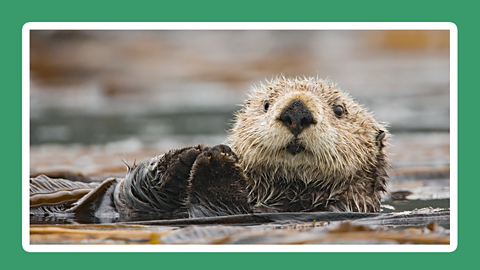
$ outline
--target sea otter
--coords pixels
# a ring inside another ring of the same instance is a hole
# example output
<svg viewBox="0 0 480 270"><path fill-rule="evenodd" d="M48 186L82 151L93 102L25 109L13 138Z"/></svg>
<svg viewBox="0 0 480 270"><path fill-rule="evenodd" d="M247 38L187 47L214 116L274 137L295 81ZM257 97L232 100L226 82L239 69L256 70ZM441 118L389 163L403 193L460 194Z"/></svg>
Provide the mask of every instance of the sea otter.
<svg viewBox="0 0 480 270"><path fill-rule="evenodd" d="M380 194L386 190L387 164L384 148L389 135L384 124L375 120L373 115L359 105L347 94L338 90L336 86L318 78L286 78L282 76L254 89L241 110L237 114L227 142L211 147L200 145L170 151L134 166L129 166L125 179L110 179L72 205L66 212L79 212L96 215L111 212L127 215L157 215L161 217L198 217L243 214L255 212L340 211L365 212L380 212Z"/></svg>
<svg viewBox="0 0 480 270"><path fill-rule="evenodd" d="M384 124L376 121L372 115L359 105L347 94L338 90L336 86L317 78L294 79L281 77L271 81L254 90L242 109L237 115L228 144L239 157L239 162L247 177L248 189L253 208L263 211L337 211L378 212L380 208L380 193L386 190L386 157L384 153L387 132Z"/></svg>

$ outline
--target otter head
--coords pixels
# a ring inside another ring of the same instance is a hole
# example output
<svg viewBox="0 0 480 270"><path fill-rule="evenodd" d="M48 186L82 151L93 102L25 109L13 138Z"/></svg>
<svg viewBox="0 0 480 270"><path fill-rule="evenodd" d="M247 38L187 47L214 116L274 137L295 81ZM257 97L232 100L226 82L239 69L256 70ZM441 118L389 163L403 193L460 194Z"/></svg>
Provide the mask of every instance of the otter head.
<svg viewBox="0 0 480 270"><path fill-rule="evenodd" d="M316 78L295 79L281 77L255 88L241 110L236 114L236 118L229 140L230 145L240 158L240 162L247 173L255 178L259 176L263 179L297 179L305 181L344 182L353 181L357 178L375 174L375 170L380 166L386 166L382 150L387 132L383 124L376 121L370 113L359 105L347 94L338 90L335 86Z"/></svg>

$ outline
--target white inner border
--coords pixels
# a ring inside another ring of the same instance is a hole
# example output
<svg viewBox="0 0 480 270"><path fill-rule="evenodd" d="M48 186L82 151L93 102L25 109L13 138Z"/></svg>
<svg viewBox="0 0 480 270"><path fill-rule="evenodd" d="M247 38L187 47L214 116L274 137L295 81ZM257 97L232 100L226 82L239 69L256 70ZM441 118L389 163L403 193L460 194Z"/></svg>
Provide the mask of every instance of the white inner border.
<svg viewBox="0 0 480 270"><path fill-rule="evenodd" d="M457 248L458 240L458 218L457 139L457 90L458 56L457 43L458 37L456 24L450 22L418 23L414 22L404 23L387 23L353 22L345 23L261 22L186 22L138 23L101 23L93 22L87 23L67 22L57 23L29 22L24 25L22 31L22 246L28 252L452 252ZM111 245L107 247L103 245L30 245L29 198L30 143L30 30L450 30L450 208L450 245Z"/></svg>

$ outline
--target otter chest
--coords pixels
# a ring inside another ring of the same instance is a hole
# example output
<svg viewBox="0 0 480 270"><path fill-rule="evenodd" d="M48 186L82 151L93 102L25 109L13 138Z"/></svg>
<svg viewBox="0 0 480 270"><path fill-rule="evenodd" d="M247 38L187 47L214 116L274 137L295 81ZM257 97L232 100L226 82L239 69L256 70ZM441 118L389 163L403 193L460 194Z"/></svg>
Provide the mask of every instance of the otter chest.
<svg viewBox="0 0 480 270"><path fill-rule="evenodd" d="M288 212L311 211L326 211L330 203L335 203L336 199L334 198L328 198L330 193L327 189L323 188L316 182L306 183L303 181L297 179L293 180L278 179L275 181L259 181L257 182L253 181L249 187L250 191L250 197L253 207L263 212Z"/></svg>

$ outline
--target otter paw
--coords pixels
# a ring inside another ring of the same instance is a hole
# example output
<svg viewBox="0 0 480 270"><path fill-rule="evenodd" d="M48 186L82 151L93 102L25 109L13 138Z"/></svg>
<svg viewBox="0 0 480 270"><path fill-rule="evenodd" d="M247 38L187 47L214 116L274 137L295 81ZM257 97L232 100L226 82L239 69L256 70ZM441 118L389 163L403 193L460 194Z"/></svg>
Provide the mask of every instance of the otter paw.
<svg viewBox="0 0 480 270"><path fill-rule="evenodd" d="M222 215L243 214L251 212L247 195L246 178L241 167L237 164L238 158L234 152L227 145L218 145L204 150L197 158L192 169L188 191L187 202L187 207L190 217L221 216Z"/></svg>
<svg viewBox="0 0 480 270"><path fill-rule="evenodd" d="M190 174L190 172L195 161L200 154L200 150L193 148L180 155L178 160L175 164L175 170L177 173L187 177L187 179Z"/></svg>
<svg viewBox="0 0 480 270"><path fill-rule="evenodd" d="M194 165L192 169L192 176L191 180L196 181L201 181L205 184L207 183L214 184L221 179L228 179L230 175L234 175L238 174L241 170L237 164L238 158L234 152L228 146L224 145L219 145L209 148L206 147L201 154L199 154L195 161Z"/></svg>

